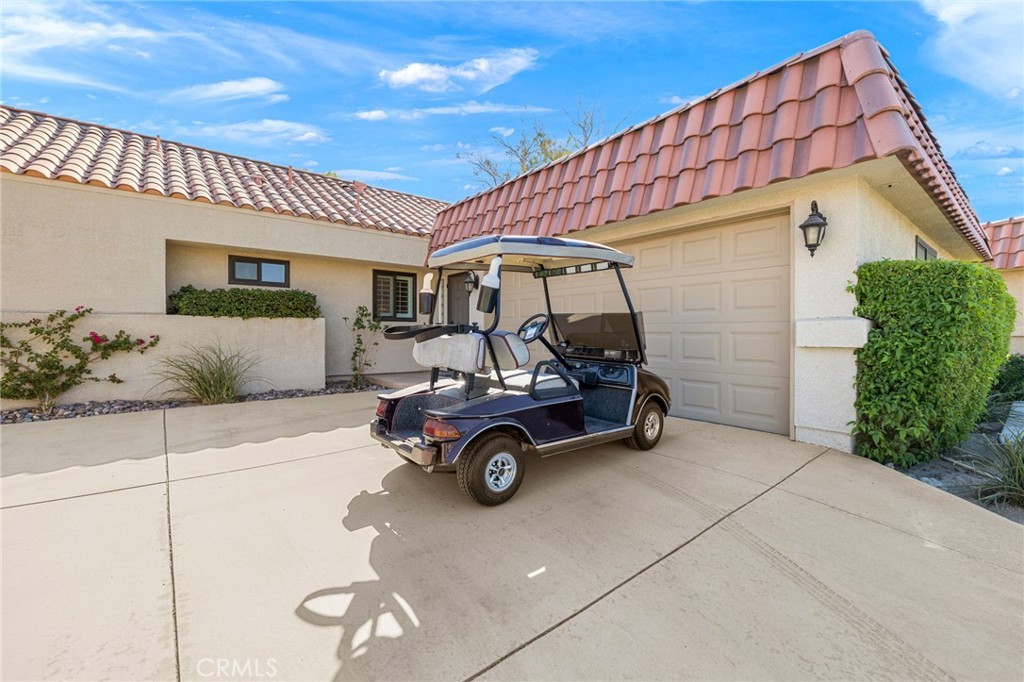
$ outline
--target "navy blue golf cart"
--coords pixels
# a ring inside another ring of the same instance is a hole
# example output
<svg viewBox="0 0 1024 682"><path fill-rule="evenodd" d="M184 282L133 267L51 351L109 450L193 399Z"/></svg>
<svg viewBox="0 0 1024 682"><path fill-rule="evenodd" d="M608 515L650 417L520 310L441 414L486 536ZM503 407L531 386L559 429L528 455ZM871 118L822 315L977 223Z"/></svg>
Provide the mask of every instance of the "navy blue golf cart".
<svg viewBox="0 0 1024 682"><path fill-rule="evenodd" d="M460 242L432 253L427 264L436 270L439 290L445 272L484 271L476 309L492 316L487 326L433 323L437 290L430 290L429 277L419 296L421 313L431 315L428 325L391 326L383 331L386 339L414 339L414 359L432 371L428 382L381 396L370 430L375 439L428 472L455 471L460 489L479 504L498 505L510 499L520 487L525 471L525 451L534 451L544 456L617 440L643 451L654 447L661 437L670 403L669 385L646 368L643 316L633 307L621 269L632 267L634 257L606 246L577 240L544 237L486 236ZM628 312L582 313L552 312L549 282L561 277L604 271L618 280ZM523 320L516 333L500 330L502 272L525 272L542 281L547 311ZM538 345L546 352L540 361L532 356Z"/></svg>

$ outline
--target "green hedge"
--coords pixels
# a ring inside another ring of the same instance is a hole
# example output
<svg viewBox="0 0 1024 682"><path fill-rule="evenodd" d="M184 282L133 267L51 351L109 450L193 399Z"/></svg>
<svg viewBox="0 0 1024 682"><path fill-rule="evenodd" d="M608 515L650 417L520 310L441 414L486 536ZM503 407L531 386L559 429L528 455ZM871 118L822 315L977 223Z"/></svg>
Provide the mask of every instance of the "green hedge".
<svg viewBox="0 0 1024 682"><path fill-rule="evenodd" d="M953 261L881 261L862 265L857 271L858 282L850 287L858 302L855 314L873 320L878 326L870 332L867 344L857 351L857 418L853 431L856 436L858 453L875 460L905 467L930 459L964 439L985 409L985 400L1001 364L1006 357L1015 314L1015 304L999 274L982 264Z"/></svg>
<svg viewBox="0 0 1024 682"><path fill-rule="evenodd" d="M258 317L275 318L317 318L322 315L315 294L303 290L242 288L205 290L186 285L169 296L168 313L193 316L231 317L252 318Z"/></svg>
<svg viewBox="0 0 1024 682"><path fill-rule="evenodd" d="M1024 356L1017 354L1008 356L998 371L992 392L1000 402L1010 402L1024 400Z"/></svg>

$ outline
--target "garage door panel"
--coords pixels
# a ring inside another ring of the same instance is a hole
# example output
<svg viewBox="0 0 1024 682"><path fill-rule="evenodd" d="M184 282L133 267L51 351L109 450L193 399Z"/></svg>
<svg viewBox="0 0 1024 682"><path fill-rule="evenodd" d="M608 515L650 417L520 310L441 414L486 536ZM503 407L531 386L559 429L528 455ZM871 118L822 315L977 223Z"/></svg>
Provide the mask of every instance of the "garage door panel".
<svg viewBox="0 0 1024 682"><path fill-rule="evenodd" d="M731 232L732 244L732 264L749 263L756 260L756 266L761 267L788 264L788 241L776 220L770 221L756 223L745 229L736 229Z"/></svg>
<svg viewBox="0 0 1024 682"><path fill-rule="evenodd" d="M752 377L748 375L691 372L685 377L671 383L680 387L674 396L671 414L686 418L723 423L760 430L780 432L780 424L786 424L788 429L788 379L769 377Z"/></svg>

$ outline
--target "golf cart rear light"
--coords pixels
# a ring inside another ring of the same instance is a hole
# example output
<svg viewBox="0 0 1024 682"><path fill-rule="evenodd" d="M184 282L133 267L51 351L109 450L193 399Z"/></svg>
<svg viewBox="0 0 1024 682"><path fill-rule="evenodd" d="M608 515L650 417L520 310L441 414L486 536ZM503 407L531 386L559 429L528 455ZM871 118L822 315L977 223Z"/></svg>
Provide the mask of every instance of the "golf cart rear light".
<svg viewBox="0 0 1024 682"><path fill-rule="evenodd" d="M389 405L389 401L384 400L380 400L376 409L376 416L380 418L386 418Z"/></svg>
<svg viewBox="0 0 1024 682"><path fill-rule="evenodd" d="M423 429L424 435L436 440L455 440L461 437L460 431L452 424L435 419L430 418L426 420Z"/></svg>

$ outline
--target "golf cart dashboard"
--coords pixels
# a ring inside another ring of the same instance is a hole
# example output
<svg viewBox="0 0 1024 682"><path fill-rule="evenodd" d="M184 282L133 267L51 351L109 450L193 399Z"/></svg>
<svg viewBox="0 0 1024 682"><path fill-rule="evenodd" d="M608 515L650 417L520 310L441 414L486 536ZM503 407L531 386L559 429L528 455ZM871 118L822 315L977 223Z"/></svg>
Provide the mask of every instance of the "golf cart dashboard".
<svg viewBox="0 0 1024 682"><path fill-rule="evenodd" d="M604 363L576 360L568 358L570 367L569 374L577 378L584 385L594 385L599 384L632 387L633 370L627 365L612 363Z"/></svg>
<svg viewBox="0 0 1024 682"><path fill-rule="evenodd" d="M568 359L599 360L636 364L642 360L641 345L644 339L643 313L636 313L635 318L628 313L556 313L551 318L561 354Z"/></svg>

